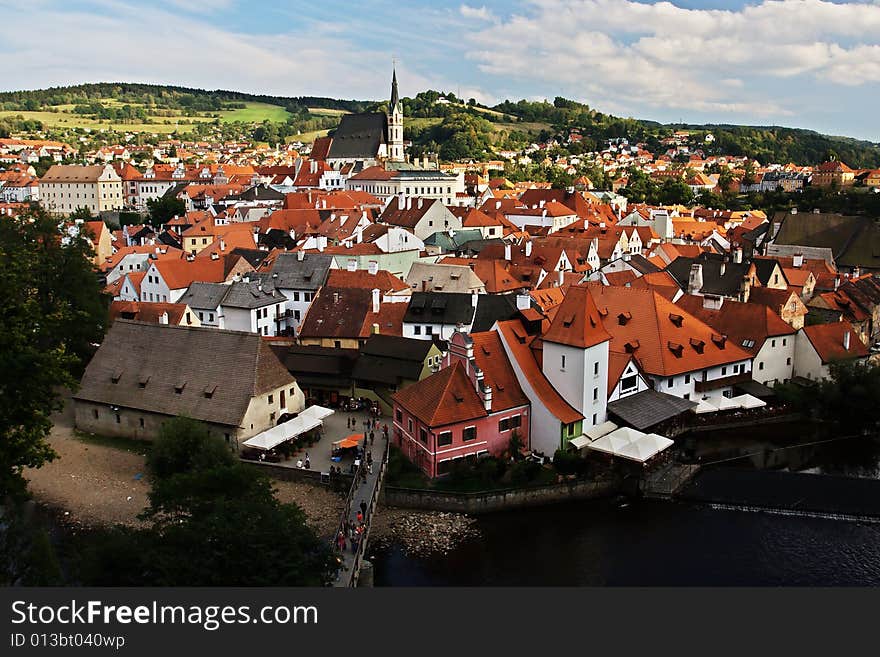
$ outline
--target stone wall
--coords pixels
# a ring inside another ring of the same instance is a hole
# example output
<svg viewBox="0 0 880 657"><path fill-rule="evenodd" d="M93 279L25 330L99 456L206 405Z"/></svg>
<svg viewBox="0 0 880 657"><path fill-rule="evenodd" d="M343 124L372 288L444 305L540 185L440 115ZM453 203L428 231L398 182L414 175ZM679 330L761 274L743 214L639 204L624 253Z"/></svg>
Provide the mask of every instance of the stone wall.
<svg viewBox="0 0 880 657"><path fill-rule="evenodd" d="M478 514L525 507L539 506L576 500L594 499L613 495L619 491L618 483L613 480L578 481L537 487L468 493L462 493L415 489L409 489L386 486L383 491L383 501L385 505L406 508Z"/></svg>

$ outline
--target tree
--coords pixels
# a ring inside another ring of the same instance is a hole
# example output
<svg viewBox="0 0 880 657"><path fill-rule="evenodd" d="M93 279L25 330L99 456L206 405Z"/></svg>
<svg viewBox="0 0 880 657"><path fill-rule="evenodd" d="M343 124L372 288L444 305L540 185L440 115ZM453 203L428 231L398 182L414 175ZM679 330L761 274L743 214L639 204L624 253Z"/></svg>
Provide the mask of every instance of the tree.
<svg viewBox="0 0 880 657"><path fill-rule="evenodd" d="M4 300L0 321L0 499L6 495L25 496L26 486L21 470L30 467L39 467L54 458L55 454L46 440L52 425L50 415L63 406L58 390L64 387L73 387L84 362L102 338L106 323L107 304L100 292L97 275L91 262L92 250L84 236L78 233L62 235L57 221L38 206L0 223L0 294Z"/></svg>
<svg viewBox="0 0 880 657"><path fill-rule="evenodd" d="M223 443L200 422L179 417L165 424L147 460L152 476L151 505L142 518L153 522L147 529L117 528L95 534L83 548L81 580L92 585L225 586L297 586L326 584L335 567L328 541L320 539L306 522L305 514L294 504L281 504L275 497L271 481L261 472L236 460Z"/></svg>
<svg viewBox="0 0 880 657"><path fill-rule="evenodd" d="M185 204L182 200L165 195L157 199L151 199L146 202L151 216L151 221L154 226L160 226L165 224L175 216L182 216L186 213L186 208Z"/></svg>
<svg viewBox="0 0 880 657"><path fill-rule="evenodd" d="M86 222L95 220L95 218L87 207L82 206L77 208L69 214L69 220L74 222L81 221Z"/></svg>

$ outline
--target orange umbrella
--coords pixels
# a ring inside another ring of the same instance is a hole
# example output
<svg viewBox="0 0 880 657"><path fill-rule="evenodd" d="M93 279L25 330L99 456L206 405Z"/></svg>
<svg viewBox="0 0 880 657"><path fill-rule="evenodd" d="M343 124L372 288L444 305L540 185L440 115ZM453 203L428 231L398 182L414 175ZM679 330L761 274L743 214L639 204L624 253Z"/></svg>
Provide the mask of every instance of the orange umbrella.
<svg viewBox="0 0 880 657"><path fill-rule="evenodd" d="M357 447L362 439L364 438L364 434L351 434L344 439L334 443L334 446L341 449L348 448Z"/></svg>

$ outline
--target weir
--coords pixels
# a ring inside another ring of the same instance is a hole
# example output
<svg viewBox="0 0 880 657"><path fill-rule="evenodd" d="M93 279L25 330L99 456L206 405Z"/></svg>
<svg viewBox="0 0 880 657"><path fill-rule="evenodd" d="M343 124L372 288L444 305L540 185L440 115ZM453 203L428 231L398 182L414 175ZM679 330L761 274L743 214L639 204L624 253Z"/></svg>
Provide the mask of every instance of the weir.
<svg viewBox="0 0 880 657"><path fill-rule="evenodd" d="M880 520L880 480L863 478L797 473L785 471L753 470L726 468L716 468L703 470L678 493L678 499L707 504L714 507L742 510L761 510L812 517L854 520Z"/></svg>

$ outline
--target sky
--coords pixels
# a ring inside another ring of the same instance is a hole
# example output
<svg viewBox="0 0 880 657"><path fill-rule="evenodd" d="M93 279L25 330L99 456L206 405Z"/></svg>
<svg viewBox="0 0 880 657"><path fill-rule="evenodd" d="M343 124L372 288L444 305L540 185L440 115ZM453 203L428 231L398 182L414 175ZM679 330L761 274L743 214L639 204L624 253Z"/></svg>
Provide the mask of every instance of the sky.
<svg viewBox="0 0 880 657"><path fill-rule="evenodd" d="M307 95L379 100L388 97L392 60L396 60L401 94L410 96L427 88L449 91L490 105L502 100L572 98L606 113L667 122L728 123L801 127L880 142L880 0L829 1L825 0L677 0L670 2L623 0L357 0L267 2L262 0L0 0L3 28L0 43L0 90L13 90L104 81L140 82L291 96Z"/></svg>

